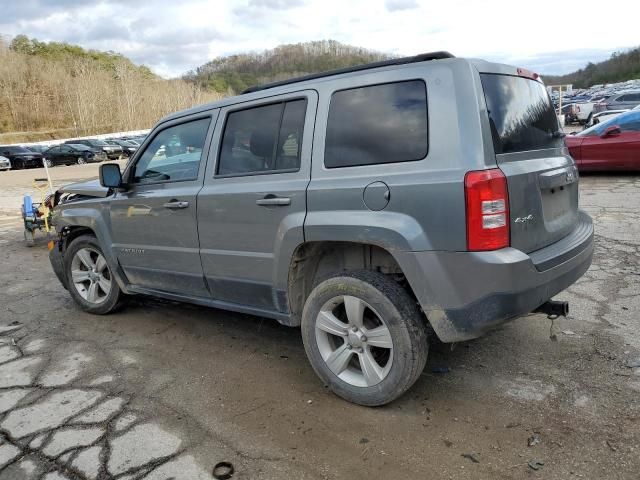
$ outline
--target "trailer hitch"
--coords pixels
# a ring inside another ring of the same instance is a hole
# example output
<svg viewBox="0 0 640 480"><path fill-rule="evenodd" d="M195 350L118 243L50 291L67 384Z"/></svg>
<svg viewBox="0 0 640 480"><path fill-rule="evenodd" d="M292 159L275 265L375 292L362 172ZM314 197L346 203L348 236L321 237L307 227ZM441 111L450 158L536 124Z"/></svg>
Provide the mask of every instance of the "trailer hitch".
<svg viewBox="0 0 640 480"><path fill-rule="evenodd" d="M569 303L565 301L559 301L549 300L535 309L533 313L545 313L549 319L555 319L561 316L567 317L569 310Z"/></svg>
<svg viewBox="0 0 640 480"><path fill-rule="evenodd" d="M554 320L561 316L566 318L569 312L569 306L568 302L564 301L557 301L549 300L534 310L534 313L543 313L547 314L547 318L551 320L550 331L549 337L551 341L557 341L557 336L554 331Z"/></svg>

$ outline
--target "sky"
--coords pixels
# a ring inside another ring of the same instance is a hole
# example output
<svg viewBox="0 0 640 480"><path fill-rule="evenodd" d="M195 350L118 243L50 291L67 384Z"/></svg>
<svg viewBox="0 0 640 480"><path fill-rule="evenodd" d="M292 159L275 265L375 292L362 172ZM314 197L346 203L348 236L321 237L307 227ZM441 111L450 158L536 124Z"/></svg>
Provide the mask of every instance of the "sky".
<svg viewBox="0 0 640 480"><path fill-rule="evenodd" d="M258 52L281 44L328 39L392 54L408 55L445 49L457 56L482 58L521 66L543 74L559 74L571 72L591 61L596 62L608 58L612 52L640 46L639 26L640 0L619 0L615 2L544 0L430 0L171 0L0 0L0 34L9 38L21 33L45 41L63 41L94 49L116 51L168 78L180 75L216 57L249 51Z"/></svg>

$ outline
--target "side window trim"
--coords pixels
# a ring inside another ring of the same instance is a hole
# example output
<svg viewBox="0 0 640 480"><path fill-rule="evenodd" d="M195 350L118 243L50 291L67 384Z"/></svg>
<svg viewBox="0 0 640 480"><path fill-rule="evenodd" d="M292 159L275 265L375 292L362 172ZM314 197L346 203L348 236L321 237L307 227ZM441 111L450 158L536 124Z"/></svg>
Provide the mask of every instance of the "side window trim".
<svg viewBox="0 0 640 480"><path fill-rule="evenodd" d="M306 118L309 106L309 97L304 95L296 95L277 100L274 100L270 98L264 99L264 103L253 103L249 105L242 105L232 106L224 112L224 118L216 152L217 161L214 170L213 178L218 179L243 177L265 175L274 175L278 174L299 172L301 169L302 147L302 142L306 126ZM280 116L277 131L277 136L275 140L271 159L275 159L280 138L283 120L287 104L298 100L304 100L305 104L305 114L303 118L301 137L299 142L298 157L299 162L297 168L281 169L260 170L249 172L241 172L220 174L221 158L225 132L231 115L235 113L273 105L281 105Z"/></svg>
<svg viewBox="0 0 640 480"><path fill-rule="evenodd" d="M213 130L217 120L217 112L209 110L200 114L189 117L176 119L168 122L160 128L151 132L148 137L144 139L143 143L136 153L134 161L127 165L123 178L126 178L126 182L130 187L137 186L143 186L194 181L200 177L206 166L209 147ZM161 180L153 182L137 183L133 182L134 177L137 164L142 158L155 139L163 132L171 128L206 118L210 120L205 137L201 158L196 178L172 180Z"/></svg>

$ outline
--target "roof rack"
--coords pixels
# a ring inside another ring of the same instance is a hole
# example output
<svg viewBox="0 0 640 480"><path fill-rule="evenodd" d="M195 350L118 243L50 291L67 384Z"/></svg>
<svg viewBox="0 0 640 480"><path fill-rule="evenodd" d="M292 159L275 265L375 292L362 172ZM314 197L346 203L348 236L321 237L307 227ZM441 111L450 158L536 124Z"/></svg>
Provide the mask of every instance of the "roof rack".
<svg viewBox="0 0 640 480"><path fill-rule="evenodd" d="M312 74L302 76L280 81L250 87L244 90L241 94L246 94L281 86L335 75L395 65L400 65L440 59L455 58L451 53L444 51L438 51L423 54L364 64Z"/></svg>

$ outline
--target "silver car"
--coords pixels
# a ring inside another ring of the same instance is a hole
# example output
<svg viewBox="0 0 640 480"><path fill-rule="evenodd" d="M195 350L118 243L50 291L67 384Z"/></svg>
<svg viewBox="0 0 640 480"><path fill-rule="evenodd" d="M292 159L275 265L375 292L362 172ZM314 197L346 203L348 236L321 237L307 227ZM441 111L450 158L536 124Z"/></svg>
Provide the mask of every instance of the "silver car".
<svg viewBox="0 0 640 480"><path fill-rule="evenodd" d="M0 171L5 171L11 169L11 163L9 159L3 156L0 156Z"/></svg>
<svg viewBox="0 0 640 480"><path fill-rule="evenodd" d="M425 366L431 332L445 343L472 339L509 320L536 310L553 316L566 314L568 305L550 299L576 281L590 266L593 250L592 218L578 208L578 171L566 148L550 98L538 75L523 69L437 52L313 75L252 88L242 94L168 116L156 125L121 173L118 164L101 165L100 180L68 186L57 192L53 221L60 237L49 255L55 272L82 310L101 315L117 309L130 294L144 294L272 318L284 325L301 328L305 350L315 372L337 395L361 405L387 404L411 387Z"/></svg>
<svg viewBox="0 0 640 480"><path fill-rule="evenodd" d="M629 110L634 108L640 104L640 91L628 91L613 95L602 101L594 104L594 113L610 110Z"/></svg>

